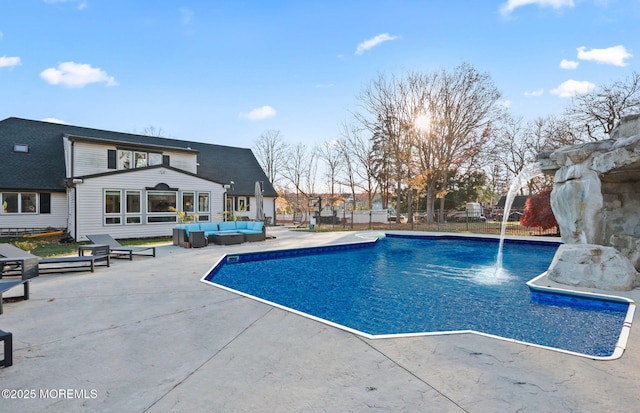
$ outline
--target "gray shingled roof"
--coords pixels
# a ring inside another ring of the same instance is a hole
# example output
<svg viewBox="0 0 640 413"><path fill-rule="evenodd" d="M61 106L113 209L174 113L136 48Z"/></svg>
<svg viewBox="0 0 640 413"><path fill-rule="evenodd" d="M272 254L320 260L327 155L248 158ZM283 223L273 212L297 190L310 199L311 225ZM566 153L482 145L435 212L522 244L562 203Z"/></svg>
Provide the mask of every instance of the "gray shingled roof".
<svg viewBox="0 0 640 413"><path fill-rule="evenodd" d="M64 135L104 139L142 145L156 145L184 149L189 148L198 151L198 176L221 183L235 182L234 189L227 192L231 195L253 195L256 181L264 181L264 196L278 196L250 149L165 138L108 131L11 117L0 121L0 154L2 158L0 165L0 190L35 190L64 191L65 168L63 142ZM17 153L13 151L13 144L28 144L29 153Z"/></svg>

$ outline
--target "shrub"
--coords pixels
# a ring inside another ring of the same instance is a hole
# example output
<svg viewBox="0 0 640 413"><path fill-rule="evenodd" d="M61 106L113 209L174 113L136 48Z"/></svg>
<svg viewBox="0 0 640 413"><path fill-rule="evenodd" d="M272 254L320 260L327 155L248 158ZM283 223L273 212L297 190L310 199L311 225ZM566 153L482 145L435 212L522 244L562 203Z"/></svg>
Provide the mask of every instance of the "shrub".
<svg viewBox="0 0 640 413"><path fill-rule="evenodd" d="M550 229L558 226L557 222L553 213L550 202L550 195L553 188L547 188L532 196L527 199L523 216L521 220L521 225L528 227L538 227L544 229Z"/></svg>

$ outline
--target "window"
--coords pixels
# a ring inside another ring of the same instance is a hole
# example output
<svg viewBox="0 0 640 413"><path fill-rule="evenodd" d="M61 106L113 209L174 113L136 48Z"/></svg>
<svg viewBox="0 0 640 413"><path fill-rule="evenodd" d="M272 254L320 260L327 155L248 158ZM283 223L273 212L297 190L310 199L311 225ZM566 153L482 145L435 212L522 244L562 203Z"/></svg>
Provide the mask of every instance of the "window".
<svg viewBox="0 0 640 413"><path fill-rule="evenodd" d="M250 210L250 205L249 198L247 197L234 197L235 211L242 212L246 212Z"/></svg>
<svg viewBox="0 0 640 413"><path fill-rule="evenodd" d="M147 153L145 152L136 152L134 153L135 161L135 168L139 168L148 166L147 165Z"/></svg>
<svg viewBox="0 0 640 413"><path fill-rule="evenodd" d="M37 204L38 206L38 193L33 193L6 192L1 194L2 214L33 214L38 213Z"/></svg>
<svg viewBox="0 0 640 413"><path fill-rule="evenodd" d="M104 195L105 205L105 221L104 221L106 225L116 225L121 224L122 220L121 213L121 190L106 190Z"/></svg>
<svg viewBox="0 0 640 413"><path fill-rule="evenodd" d="M194 212L195 204L194 206L195 194L192 192L184 192L182 198L183 198L182 211L187 212Z"/></svg>
<svg viewBox="0 0 640 413"><path fill-rule="evenodd" d="M149 165L151 166L155 165L159 165L163 164L163 155L159 153L149 153Z"/></svg>
<svg viewBox="0 0 640 413"><path fill-rule="evenodd" d="M209 193L198 193L198 212L201 213L206 213L210 212Z"/></svg>
<svg viewBox="0 0 640 413"><path fill-rule="evenodd" d="M141 224L141 219L140 215L141 213L141 198L140 191L135 191L127 190L126 194L125 213L127 214L125 222L127 224ZM132 216L131 214L137 214Z"/></svg>
<svg viewBox="0 0 640 413"><path fill-rule="evenodd" d="M141 213L140 198L140 191L126 191L126 213L130 214L133 213Z"/></svg>
<svg viewBox="0 0 640 413"><path fill-rule="evenodd" d="M209 199L210 197L208 192L198 192L197 195L198 202L197 204L198 222L205 222L210 221L210 216L209 214L210 210L210 206Z"/></svg>
<svg viewBox="0 0 640 413"><path fill-rule="evenodd" d="M176 208L177 193L173 191L149 191L147 194L147 212L150 214L147 218L147 222L150 223L176 222L177 217L175 213L170 211L170 207Z"/></svg>
<svg viewBox="0 0 640 413"><path fill-rule="evenodd" d="M118 150L118 169L130 169L131 167L131 157L132 155L131 151L128 151Z"/></svg>
<svg viewBox="0 0 640 413"><path fill-rule="evenodd" d="M17 193L4 193L2 200L2 213L19 213L19 204L18 206L19 194Z"/></svg>
<svg viewBox="0 0 640 413"><path fill-rule="evenodd" d="M37 197L35 193L21 193L21 213L36 213L37 211L36 204L37 206Z"/></svg>
<svg viewBox="0 0 640 413"><path fill-rule="evenodd" d="M29 148L28 144L14 144L13 149L14 152L23 153L27 153L29 152Z"/></svg>
<svg viewBox="0 0 640 413"><path fill-rule="evenodd" d="M138 151L122 149L118 149L117 151L113 150L108 150L108 168L113 169L125 169L140 168L155 165L169 165L169 156L161 153L155 153L143 151Z"/></svg>

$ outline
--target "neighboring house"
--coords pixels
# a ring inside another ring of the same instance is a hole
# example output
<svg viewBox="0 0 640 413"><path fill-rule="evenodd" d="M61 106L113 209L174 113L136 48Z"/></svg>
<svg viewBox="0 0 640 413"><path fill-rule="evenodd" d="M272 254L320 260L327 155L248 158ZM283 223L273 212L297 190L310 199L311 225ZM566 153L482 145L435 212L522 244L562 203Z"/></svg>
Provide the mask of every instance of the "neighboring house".
<svg viewBox="0 0 640 413"><path fill-rule="evenodd" d="M77 240L84 240L87 234L108 233L117 238L169 236L177 220L177 214L169 210L173 207L200 222L224 220L225 216L256 218L256 181L262 184L264 216L275 218L275 201L277 194L250 149L93 129L68 125L22 119L11 117L0 122L0 228L64 228Z"/></svg>

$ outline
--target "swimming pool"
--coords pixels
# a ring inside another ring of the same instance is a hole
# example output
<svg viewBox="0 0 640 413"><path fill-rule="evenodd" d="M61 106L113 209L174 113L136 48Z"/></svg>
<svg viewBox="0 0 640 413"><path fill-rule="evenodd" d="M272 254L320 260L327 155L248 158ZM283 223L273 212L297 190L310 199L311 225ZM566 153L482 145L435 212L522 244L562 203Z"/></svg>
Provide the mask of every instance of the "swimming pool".
<svg viewBox="0 0 640 413"><path fill-rule="evenodd" d="M475 332L598 358L611 357L616 350L629 308L629 302L613 298L577 296L540 289L531 290L525 282L546 271L559 244L508 240L504 248L504 270L496 274L495 263L498 240L491 238L477 238L450 236L400 236L388 235L379 240L345 245L239 254L223 257L202 280L330 323L372 338L389 336L461 332Z"/></svg>

